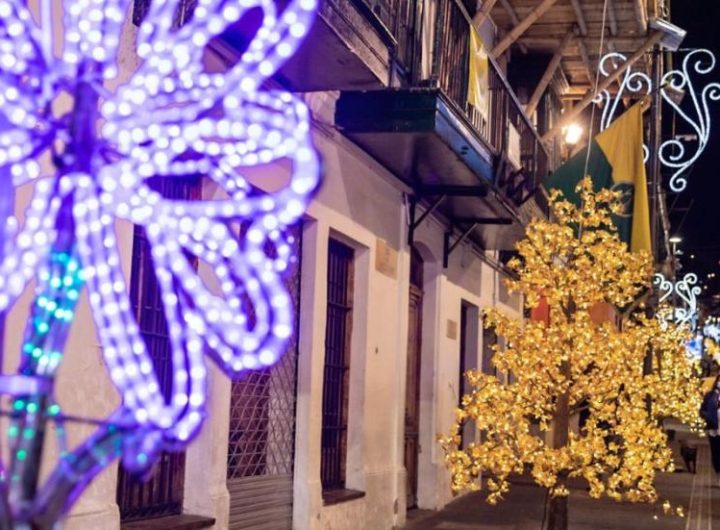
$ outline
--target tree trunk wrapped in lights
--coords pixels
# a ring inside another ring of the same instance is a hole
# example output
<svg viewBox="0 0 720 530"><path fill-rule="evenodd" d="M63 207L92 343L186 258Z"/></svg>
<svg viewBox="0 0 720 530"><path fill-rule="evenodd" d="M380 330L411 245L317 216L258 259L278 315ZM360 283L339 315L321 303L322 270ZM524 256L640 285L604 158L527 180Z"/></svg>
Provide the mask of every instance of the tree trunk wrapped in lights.
<svg viewBox="0 0 720 530"><path fill-rule="evenodd" d="M510 289L523 295L527 308L536 309L543 299L551 309L547 320L520 321L493 309L487 313L486 325L505 338L506 349L495 347L494 364L498 372L513 374L512 383L504 384L497 377L473 371L466 374L473 391L463 397L451 435L441 438L454 490L488 488L487 502L496 503L509 489L509 475L529 471L535 481L550 492L549 528L567 529L568 479L576 477L584 478L594 499L606 495L618 501L655 502L658 496L653 483L657 472L673 470L673 460L661 420L670 416L695 426L700 402L699 380L684 350L686 331L636 310L625 317L620 330L610 321L598 323L590 313L602 303L624 308L649 287L653 267L648 253L631 253L617 235L610 215L618 211L618 196L607 189L594 193L589 178L579 184L582 203L577 207L554 192L551 202L556 223L536 219L528 226L526 238L517 245L520 257L509 262L519 279L507 281ZM466 421L474 421L481 434L476 442L461 446L461 427ZM583 411L585 422L578 431L571 429L569 419ZM531 425L538 424L542 436L532 434ZM681 506L672 510L682 515ZM665 511L672 509L666 501Z"/></svg>

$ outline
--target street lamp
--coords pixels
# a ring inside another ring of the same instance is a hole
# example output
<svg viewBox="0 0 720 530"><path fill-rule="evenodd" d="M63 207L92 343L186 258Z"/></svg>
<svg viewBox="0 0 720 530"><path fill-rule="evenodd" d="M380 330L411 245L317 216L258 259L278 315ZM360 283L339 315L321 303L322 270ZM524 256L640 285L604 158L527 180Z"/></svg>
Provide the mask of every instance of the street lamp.
<svg viewBox="0 0 720 530"><path fill-rule="evenodd" d="M580 125L573 123L564 128L564 137L565 143L569 146L573 146L578 143L581 138L583 133L583 129Z"/></svg>
<svg viewBox="0 0 720 530"><path fill-rule="evenodd" d="M682 242L682 238L679 235L675 235L670 237L668 241L672 244L672 252L673 256L678 255L679 251L677 249L677 245Z"/></svg>

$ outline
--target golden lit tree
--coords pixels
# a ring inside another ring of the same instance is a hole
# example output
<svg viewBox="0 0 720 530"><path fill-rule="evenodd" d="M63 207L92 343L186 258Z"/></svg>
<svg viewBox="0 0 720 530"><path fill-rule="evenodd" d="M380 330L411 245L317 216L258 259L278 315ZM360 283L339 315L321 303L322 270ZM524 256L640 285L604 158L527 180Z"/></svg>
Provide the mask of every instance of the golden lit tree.
<svg viewBox="0 0 720 530"><path fill-rule="evenodd" d="M594 193L589 178L579 184L581 206L575 206L556 193L550 198L555 221L535 220L528 226L526 238L517 245L520 256L509 263L519 279L507 282L510 289L523 295L527 308L536 308L543 298L550 308L548 320L520 321L493 309L487 313L486 324L506 340L505 350L496 347L493 362L498 372L513 374L508 385L491 375L470 371L467 376L473 391L464 396L452 434L441 439L455 491L481 488L481 477L488 490L488 502L495 504L509 488L508 476L527 472L550 493L549 528L567 529L568 478L581 477L587 481L591 497L606 495L617 500L656 502L655 473L672 469L672 456L661 421L669 416L696 425L700 400L699 382L684 350L685 331L636 310L625 316L619 330L613 322L594 322L590 310L602 304L625 308L650 286L652 267L648 253L630 253L616 232L610 216L620 208L618 195L607 190ZM474 421L480 432L479 441L461 447L461 427L466 421ZM579 430L570 427L570 419L581 413L586 420Z"/></svg>

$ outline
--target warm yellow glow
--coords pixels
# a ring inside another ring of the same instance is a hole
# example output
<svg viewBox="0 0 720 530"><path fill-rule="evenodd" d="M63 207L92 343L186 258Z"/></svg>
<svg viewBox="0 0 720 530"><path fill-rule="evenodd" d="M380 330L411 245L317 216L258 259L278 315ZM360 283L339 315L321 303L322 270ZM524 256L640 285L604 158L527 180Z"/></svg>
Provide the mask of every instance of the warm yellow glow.
<svg viewBox="0 0 720 530"><path fill-rule="evenodd" d="M564 128L564 135L565 143L569 145L574 145L578 143L581 138L583 133L583 128L579 125L575 124L571 124Z"/></svg>
<svg viewBox="0 0 720 530"><path fill-rule="evenodd" d="M686 330L662 322L639 309L624 317L619 330L611 322L593 323L589 310L601 302L624 308L649 287L653 267L648 253L631 253L619 238L610 217L619 207L617 194L604 190L594 194L588 178L579 185L583 203L580 208L562 199L558 191L551 198L555 222L534 219L527 228L526 238L516 245L521 258L510 261L519 278L508 282L508 288L523 295L528 308L536 308L543 296L551 309L548 321L520 321L492 309L485 320L507 343L505 350L495 347L494 364L499 373L513 373L512 384L502 384L496 377L472 371L466 375L473 391L463 397L452 433L441 439L454 490L487 488L489 503L496 503L509 488L508 475L528 470L536 482L556 496L568 495L566 477L582 477L588 482L590 495L637 502L656 502L657 494L653 484L656 472L673 470L672 455L660 420L671 416L697 428L700 399L700 380L685 354ZM547 443L545 438L559 415L559 403L568 397L570 416L587 407L590 416L581 432L567 432L567 444ZM479 428L478 442L459 448L462 424L469 421ZM532 433L539 428L541 436Z"/></svg>

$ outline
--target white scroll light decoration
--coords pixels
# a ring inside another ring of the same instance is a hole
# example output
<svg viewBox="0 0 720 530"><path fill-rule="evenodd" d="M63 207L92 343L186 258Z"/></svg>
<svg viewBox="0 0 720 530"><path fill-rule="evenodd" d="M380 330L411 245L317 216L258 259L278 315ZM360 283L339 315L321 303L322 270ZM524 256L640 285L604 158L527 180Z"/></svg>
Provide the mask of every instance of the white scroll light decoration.
<svg viewBox="0 0 720 530"><path fill-rule="evenodd" d="M319 161L311 142L308 109L297 97L283 90L266 88L263 84L293 54L311 26L317 6L316 0L292 0L278 13L273 0L197 0L193 16L182 28L172 27L179 0L153 0L136 38L140 64L131 80L110 93L103 86L117 75L117 55L123 23L132 0L64 0L64 41L60 57L54 54L53 8L57 0L40 0L40 28L33 20L24 0L0 0L0 178L11 178L15 187L34 181L34 194L21 225L12 217L6 227L9 242L0 262L0 311L12 306L32 278L37 278L36 296L28 322L18 376L0 375L0 392L13 395L13 415L23 421L11 426L9 478L0 482L0 526L6 528L8 516L26 526L45 528L68 509L94 476L121 454L126 468L143 473L163 450L181 450L199 430L206 413L208 375L205 354L230 375L269 366L277 360L293 331L293 308L281 278L292 258L286 228L299 219L319 182ZM82 445L63 453L59 464L35 495L42 445L32 441L48 420L61 426L64 417L52 396L54 378L80 291L87 288L104 359L123 404ZM152 360L132 312L114 229L115 217L145 227L168 324L173 384L167 396L161 390ZM252 10L263 15L238 63L224 73L205 72L202 59L205 46ZM206 174L228 197L212 201L186 201L166 199L147 184L150 177L170 179ZM265 194L243 178L243 169L284 159L291 175L283 188ZM192 266L192 256L199 258L216 277L220 293L211 292ZM61 116L52 115L52 103L62 91L74 95L72 110ZM41 178L37 159L52 151L55 173Z"/></svg>
<svg viewBox="0 0 720 530"><path fill-rule="evenodd" d="M677 192L685 191L687 184L686 171L702 154L707 146L711 130L711 117L708 102L720 100L720 84L714 82L705 84L702 88L697 87L693 78L694 74L707 75L714 69L716 61L714 54L708 49L696 49L687 53L683 59L681 68L668 71L662 76L660 93L664 101L673 108L683 121L687 123L696 136L693 147L688 148L688 142L675 138L664 141L660 146L657 156L662 165L673 171L669 181L670 190ZM617 114L620 102L623 97L632 96L638 97L652 92L653 88L652 80L645 74L628 68L622 77L617 93L613 96L605 89L593 100L602 106L601 130L607 128ZM601 75L608 77L614 69L613 64L626 62L626 55L614 52L606 54L600 61L599 66ZM677 100L673 98L673 94L684 93L691 103L689 111L684 110ZM645 161L649 156L648 147L644 145Z"/></svg>
<svg viewBox="0 0 720 530"><path fill-rule="evenodd" d="M656 273L653 278L653 283L658 289L660 293L659 303L668 303L671 307L671 313L668 318L678 325L688 325L692 331L696 328L698 314L697 297L701 292L701 288L697 285L698 281L697 275L693 273L688 273L680 280L674 282L665 278L662 274Z"/></svg>
<svg viewBox="0 0 720 530"><path fill-rule="evenodd" d="M602 109L600 125L600 130L605 130L617 116L623 98L628 96L639 97L652 91L652 80L643 72L634 71L630 66L622 75L618 90L614 96L606 89L597 94L594 100L595 103L601 105ZM625 63L627 59L625 55L615 52L611 52L602 57L598 65L601 76L609 77L619 64Z"/></svg>

